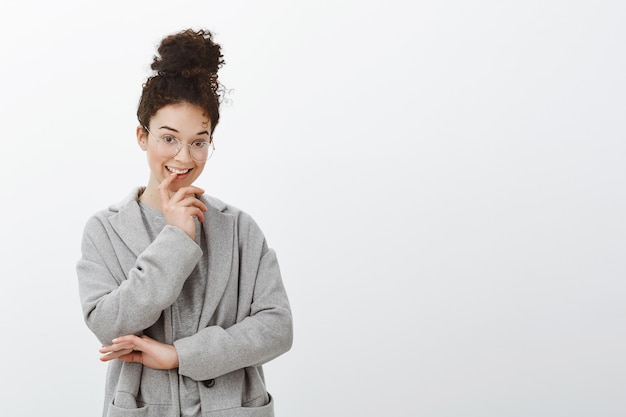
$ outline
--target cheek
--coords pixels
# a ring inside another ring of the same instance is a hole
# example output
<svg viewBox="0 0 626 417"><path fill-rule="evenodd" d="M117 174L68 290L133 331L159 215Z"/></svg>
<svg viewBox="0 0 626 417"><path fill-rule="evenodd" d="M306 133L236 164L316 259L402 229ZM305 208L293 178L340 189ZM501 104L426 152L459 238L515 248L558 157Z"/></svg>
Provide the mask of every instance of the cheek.
<svg viewBox="0 0 626 417"><path fill-rule="evenodd" d="M163 162L164 164L163 158L161 158L158 154L154 152L149 149L147 152L147 158L148 164L151 170L160 173L163 168Z"/></svg>
<svg viewBox="0 0 626 417"><path fill-rule="evenodd" d="M195 172L196 170L196 177L200 175L203 171L205 167L205 163L200 164L196 163Z"/></svg>

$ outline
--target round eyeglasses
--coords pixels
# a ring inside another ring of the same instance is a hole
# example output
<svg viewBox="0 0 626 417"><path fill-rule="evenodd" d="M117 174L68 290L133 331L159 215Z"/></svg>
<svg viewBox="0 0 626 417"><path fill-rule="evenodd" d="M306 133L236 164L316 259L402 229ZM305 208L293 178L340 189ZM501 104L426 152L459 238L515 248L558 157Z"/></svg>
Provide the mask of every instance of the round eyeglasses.
<svg viewBox="0 0 626 417"><path fill-rule="evenodd" d="M169 134L158 137L150 132L151 131L144 125L144 129L157 140L157 148L160 154L165 157L170 158L175 156L179 153L183 146L188 146L190 155L193 160L197 162L205 162L211 157L215 149L212 139L209 141L197 140L189 144L183 144L180 140Z"/></svg>

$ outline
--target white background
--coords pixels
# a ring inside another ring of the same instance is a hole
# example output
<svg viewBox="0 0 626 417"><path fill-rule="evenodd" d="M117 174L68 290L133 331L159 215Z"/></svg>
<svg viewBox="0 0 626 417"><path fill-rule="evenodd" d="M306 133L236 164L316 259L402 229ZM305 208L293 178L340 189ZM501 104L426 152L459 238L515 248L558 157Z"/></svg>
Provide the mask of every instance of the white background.
<svg viewBox="0 0 626 417"><path fill-rule="evenodd" d="M279 416L534 416L626 416L626 265L626 168L625 117L626 105L626 2L617 1L253 1L3 1L0 5L0 97L2 181L0 224L2 237L0 307L2 378L0 416L100 416L106 365L98 362L98 342L82 322L75 271L83 225L89 215L120 199L149 178L145 156L135 143L136 105L159 39L187 27L212 29L226 56L220 80L232 91L215 134L217 151L198 183L208 192L252 214L278 253L296 321L293 349L266 366L267 382Z"/></svg>

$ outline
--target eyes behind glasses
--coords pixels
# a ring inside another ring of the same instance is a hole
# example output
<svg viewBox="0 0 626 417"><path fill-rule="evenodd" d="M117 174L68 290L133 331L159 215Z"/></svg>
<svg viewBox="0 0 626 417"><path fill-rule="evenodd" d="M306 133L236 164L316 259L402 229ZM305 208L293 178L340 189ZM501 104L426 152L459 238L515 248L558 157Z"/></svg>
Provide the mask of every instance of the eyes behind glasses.
<svg viewBox="0 0 626 417"><path fill-rule="evenodd" d="M157 141L157 148L164 157L173 157L179 153L183 146L189 146L191 158L197 162L203 162L209 159L212 155L215 148L212 141L197 140L189 144L184 144L178 139L170 134L166 134L160 137L158 137L150 132L146 127L144 127L148 133L154 137Z"/></svg>

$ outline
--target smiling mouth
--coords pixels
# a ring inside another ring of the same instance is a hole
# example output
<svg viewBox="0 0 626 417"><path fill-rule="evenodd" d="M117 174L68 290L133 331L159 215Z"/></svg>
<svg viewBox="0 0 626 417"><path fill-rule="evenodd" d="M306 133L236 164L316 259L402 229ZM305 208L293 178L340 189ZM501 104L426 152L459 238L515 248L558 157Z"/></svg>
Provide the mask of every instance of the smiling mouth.
<svg viewBox="0 0 626 417"><path fill-rule="evenodd" d="M171 172L180 175L188 173L191 169L178 169L167 166L166 167L169 172Z"/></svg>

